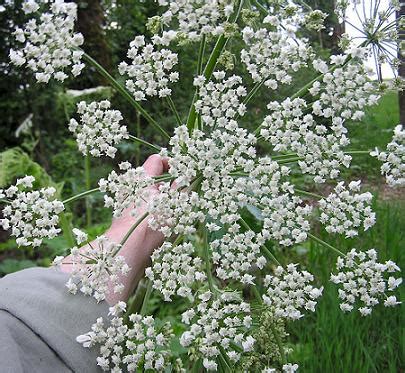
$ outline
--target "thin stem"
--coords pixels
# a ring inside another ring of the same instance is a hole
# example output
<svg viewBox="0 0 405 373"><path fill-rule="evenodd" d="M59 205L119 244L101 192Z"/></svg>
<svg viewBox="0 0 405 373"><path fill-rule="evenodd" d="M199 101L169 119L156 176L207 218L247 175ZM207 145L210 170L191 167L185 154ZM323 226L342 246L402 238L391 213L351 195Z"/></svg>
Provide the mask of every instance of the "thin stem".
<svg viewBox="0 0 405 373"><path fill-rule="evenodd" d="M209 288L212 293L215 293L214 283L212 275L212 273L209 249L208 238L208 233L206 228L204 226L204 234L203 232L204 238L204 256L206 267L207 276Z"/></svg>
<svg viewBox="0 0 405 373"><path fill-rule="evenodd" d="M0 203L10 204L12 202L6 199L0 199Z"/></svg>
<svg viewBox="0 0 405 373"><path fill-rule="evenodd" d="M201 75L202 71L204 55L206 44L206 37L205 33L202 37L200 44L199 52L198 56L197 69L197 75Z"/></svg>
<svg viewBox="0 0 405 373"><path fill-rule="evenodd" d="M175 105L170 96L168 96L167 95L166 100L172 112L175 116L176 120L178 126L181 126L183 124L179 114L175 106Z"/></svg>
<svg viewBox="0 0 405 373"><path fill-rule="evenodd" d="M353 151L345 151L344 154L353 155L357 155L368 154L368 156L371 151L369 150L364 150L366 151L360 150L355 150Z"/></svg>
<svg viewBox="0 0 405 373"><path fill-rule="evenodd" d="M101 190L98 188L94 188L78 194L71 197L61 202L65 205L70 203L94 193L98 192Z"/></svg>
<svg viewBox="0 0 405 373"><path fill-rule="evenodd" d="M305 196L310 197L317 199L322 199L323 197L323 196L313 193L305 191L300 189L294 188L294 191L298 194Z"/></svg>
<svg viewBox="0 0 405 373"><path fill-rule="evenodd" d="M145 297L149 283L146 286L146 280L144 277L139 283L136 289L135 294L130 305L126 311L124 319L128 322L130 314L139 313L141 308L142 308Z"/></svg>
<svg viewBox="0 0 405 373"><path fill-rule="evenodd" d="M340 255L345 256L345 254L338 249L332 246L326 242L319 238L315 236L310 233L308 233L308 237L309 237L318 243L325 247L334 251Z"/></svg>
<svg viewBox="0 0 405 373"><path fill-rule="evenodd" d="M85 52L82 57L89 63L94 66L101 75L108 80L111 85L130 103L133 107L143 115L145 119L167 139L170 139L170 136L147 112L130 94L127 90L110 75L100 64L87 54Z"/></svg>
<svg viewBox="0 0 405 373"><path fill-rule="evenodd" d="M61 229L62 229L63 235L65 239L68 246L69 247L74 247L75 245L75 240L72 233L70 221L69 220L66 213L62 212L59 216Z"/></svg>
<svg viewBox="0 0 405 373"><path fill-rule="evenodd" d="M148 303L152 292L152 281L148 280L148 282L145 296L144 297L142 305L140 312L141 315L145 315L147 310Z"/></svg>
<svg viewBox="0 0 405 373"><path fill-rule="evenodd" d="M91 161L89 153L87 153L85 157L85 186L88 191L91 187L91 170L90 172L91 166ZM91 225L92 216L91 215L91 208L90 199L86 198L85 202L86 212L86 226L89 228Z"/></svg>
<svg viewBox="0 0 405 373"><path fill-rule="evenodd" d="M138 137L131 135L129 135L129 139L133 140L133 141L149 147L159 152L163 149L161 147L148 142Z"/></svg>
<svg viewBox="0 0 405 373"><path fill-rule="evenodd" d="M137 227L141 224L143 220L145 220L148 215L148 213L146 212L133 224L124 237L121 241L119 246L123 246L126 242Z"/></svg>

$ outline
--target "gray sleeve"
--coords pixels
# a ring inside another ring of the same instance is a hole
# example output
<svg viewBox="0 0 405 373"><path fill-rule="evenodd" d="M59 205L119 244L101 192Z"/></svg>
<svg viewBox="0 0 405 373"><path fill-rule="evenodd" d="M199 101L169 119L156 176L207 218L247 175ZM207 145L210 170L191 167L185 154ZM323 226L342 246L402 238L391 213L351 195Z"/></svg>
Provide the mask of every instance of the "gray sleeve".
<svg viewBox="0 0 405 373"><path fill-rule="evenodd" d="M98 304L93 298L80 295L72 295L67 292L65 285L68 275L52 269L38 268L31 268L6 276L0 280L0 359L2 366L2 372L18 373L23 372L66 372L70 371L91 373L100 371L96 364L97 350L84 348L75 340L78 335L88 332L98 317L107 317L108 306L104 301ZM57 368L51 364L60 364ZM10 370L3 370L8 365Z"/></svg>

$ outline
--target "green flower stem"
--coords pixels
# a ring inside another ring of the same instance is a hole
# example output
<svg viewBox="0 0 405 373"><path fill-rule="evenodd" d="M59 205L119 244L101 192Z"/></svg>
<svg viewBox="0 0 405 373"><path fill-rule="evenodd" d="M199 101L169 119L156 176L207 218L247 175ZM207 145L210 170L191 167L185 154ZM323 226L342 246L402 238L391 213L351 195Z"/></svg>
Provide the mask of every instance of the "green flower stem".
<svg viewBox="0 0 405 373"><path fill-rule="evenodd" d="M313 193L305 191L300 189L294 188L294 191L298 194L305 196L310 197L317 199L320 199L324 198L323 196Z"/></svg>
<svg viewBox="0 0 405 373"><path fill-rule="evenodd" d="M70 222L66 214L67 213L62 212L59 216L60 225L65 239L68 246L69 247L74 247L75 245L75 240L73 236Z"/></svg>
<svg viewBox="0 0 405 373"><path fill-rule="evenodd" d="M284 164L297 162L298 161L306 159L303 157L292 157L294 158L289 158L276 161L280 164Z"/></svg>
<svg viewBox="0 0 405 373"><path fill-rule="evenodd" d="M213 49L206 65L203 72L203 76L209 81L214 70L218 59L226 45L229 39L223 33L218 39ZM197 115L196 110L194 104L196 102L198 95L196 90L194 95L188 116L187 121L187 126L190 132L193 130ZM230 22L235 24L239 16L242 9L244 1L242 0L239 3L238 9L233 18Z"/></svg>
<svg viewBox="0 0 405 373"><path fill-rule="evenodd" d="M92 57L85 53L83 55L84 60L86 61L96 68L99 73L110 82L110 83L130 104L138 111L142 114L147 121L167 139L170 139L170 135L150 116L147 112L130 94L123 86L119 83L96 61Z"/></svg>
<svg viewBox="0 0 405 373"><path fill-rule="evenodd" d="M351 151L347 151L343 153L345 154L352 155L369 155L371 151L369 150L355 150Z"/></svg>
<svg viewBox="0 0 405 373"><path fill-rule="evenodd" d="M202 37L200 44L199 52L198 56L197 69L197 75L201 75L202 74L204 53L205 53L206 41L206 36L205 33Z"/></svg>
<svg viewBox="0 0 405 373"><path fill-rule="evenodd" d="M87 190L90 190L91 186L91 170L90 172L91 166L91 161L89 153L87 153L85 157L85 186ZM86 226L89 228L91 225L92 216L91 215L91 204L89 198L86 198L85 202L86 212Z"/></svg>
<svg viewBox="0 0 405 373"><path fill-rule="evenodd" d="M141 308L142 308L149 284L145 278L143 278L139 282L134 295L130 304L125 314L124 319L126 323L128 322L129 318L130 315L136 313L140 313Z"/></svg>
<svg viewBox="0 0 405 373"><path fill-rule="evenodd" d="M12 202L6 199L0 199L0 203L9 204Z"/></svg>
<svg viewBox="0 0 405 373"><path fill-rule="evenodd" d="M260 89L263 85L266 79L264 79L261 81L256 83L251 90L247 95L242 103L246 106L255 95ZM241 117L240 116L238 112L235 118L236 120Z"/></svg>
<svg viewBox="0 0 405 373"><path fill-rule="evenodd" d="M167 96L166 99L167 102L169 107L174 115L176 119L177 125L180 126L183 124L179 114L171 97L169 96Z"/></svg>
<svg viewBox="0 0 405 373"><path fill-rule="evenodd" d="M148 304L152 291L152 281L148 280L147 281L147 286L145 295L143 301L142 306L140 310L140 314L142 315L146 315Z"/></svg>
<svg viewBox="0 0 405 373"><path fill-rule="evenodd" d="M295 153L289 153L287 154L283 154L275 156L272 156L271 159L275 161L282 160L289 157L295 157L298 155Z"/></svg>
<svg viewBox="0 0 405 373"><path fill-rule="evenodd" d="M280 266L282 266L281 264L275 257L268 248L264 245L262 245L261 248L266 257L271 260L275 262ZM240 218L240 221L244 227L248 230L253 231L253 230L246 221L242 218Z"/></svg>
<svg viewBox="0 0 405 373"><path fill-rule="evenodd" d="M147 218L148 214L146 211L134 224L133 224L124 237L121 241L119 246L123 246L126 242L137 227ZM116 253L115 252L113 256L115 256Z"/></svg>
<svg viewBox="0 0 405 373"><path fill-rule="evenodd" d="M203 35L200 44L197 65L197 76L201 75L203 70L204 55L206 46L206 35ZM202 130L203 129L203 125L200 114L198 114L197 117L197 128L201 129Z"/></svg>
<svg viewBox="0 0 405 373"><path fill-rule="evenodd" d="M100 191L100 189L98 188L94 188L78 194L71 197L61 202L65 205L80 199L89 195Z"/></svg>
<svg viewBox="0 0 405 373"><path fill-rule="evenodd" d="M346 256L345 254L336 248L319 238L315 236L310 233L308 233L308 237L309 237L318 243L325 247L334 251L340 255L344 257L345 256Z"/></svg>
<svg viewBox="0 0 405 373"><path fill-rule="evenodd" d="M206 227L204 227L203 239L204 241L204 256L206 267L207 276L209 288L213 295L216 291L216 290L214 286L214 282L212 274L211 261L209 250L208 237L208 233Z"/></svg>
<svg viewBox="0 0 405 373"><path fill-rule="evenodd" d="M132 135L129 135L129 139L141 144L149 147L155 150L156 151L160 152L162 149L161 147L148 142L142 139Z"/></svg>

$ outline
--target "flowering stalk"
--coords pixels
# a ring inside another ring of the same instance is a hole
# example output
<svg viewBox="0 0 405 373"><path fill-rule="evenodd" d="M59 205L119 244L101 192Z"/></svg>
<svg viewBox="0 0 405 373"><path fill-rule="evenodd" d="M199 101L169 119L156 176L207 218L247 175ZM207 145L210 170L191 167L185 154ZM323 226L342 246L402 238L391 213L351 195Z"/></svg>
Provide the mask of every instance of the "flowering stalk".
<svg viewBox="0 0 405 373"><path fill-rule="evenodd" d="M65 205L75 201L82 198L100 191L100 189L98 188L94 188L92 189L91 189L73 196L63 201L64 206Z"/></svg>

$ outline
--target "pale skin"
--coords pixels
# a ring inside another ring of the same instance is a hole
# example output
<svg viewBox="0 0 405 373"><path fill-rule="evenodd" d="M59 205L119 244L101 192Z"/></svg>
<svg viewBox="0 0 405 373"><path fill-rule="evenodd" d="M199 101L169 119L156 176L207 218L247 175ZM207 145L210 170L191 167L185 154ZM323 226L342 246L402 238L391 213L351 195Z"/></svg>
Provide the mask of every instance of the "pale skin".
<svg viewBox="0 0 405 373"><path fill-rule="evenodd" d="M126 302L138 283L150 261L150 257L153 251L163 243L164 237L161 233L153 230L148 226L147 219L144 219L130 236L117 255L123 256L131 269L128 275L120 277L120 281L124 286L124 290L120 293L109 292L106 296L107 303L113 305L120 301ZM132 208L129 208L124 211L121 217L113 219L111 226L104 234L114 242L119 243L130 229L144 213L144 209L142 205L141 207L137 209L135 216L131 215ZM148 176L159 176L168 170L168 160L155 153L147 159L143 166ZM61 271L69 274L72 270L71 258L68 255L63 261L61 267ZM157 185L150 188L150 199L154 195L158 193Z"/></svg>

